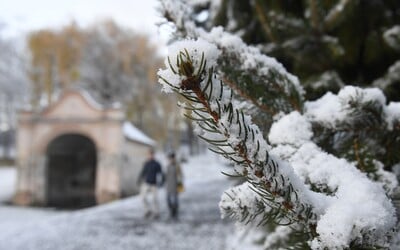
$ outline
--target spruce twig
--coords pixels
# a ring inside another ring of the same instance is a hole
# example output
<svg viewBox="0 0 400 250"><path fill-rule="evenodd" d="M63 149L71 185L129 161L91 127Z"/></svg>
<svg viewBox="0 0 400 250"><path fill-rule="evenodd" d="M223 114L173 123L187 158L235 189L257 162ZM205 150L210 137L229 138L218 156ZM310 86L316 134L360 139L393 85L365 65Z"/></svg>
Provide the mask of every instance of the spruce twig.
<svg viewBox="0 0 400 250"><path fill-rule="evenodd" d="M270 157L266 151L266 158L261 161L257 159L260 149L260 141L255 137L261 133L249 125L243 111L235 108L232 102L232 91L224 87L221 81L213 81L214 71L212 67L206 69L207 62L202 54L198 68L194 69L194 62L187 50L183 50L177 57L176 67L178 70L171 70L184 78L178 87L172 88L190 101L195 100L196 105L184 105L187 110L192 110L192 115L186 116L196 122L203 130L213 134L220 134L219 140L202 135L198 136L211 145L210 150L227 158L243 167L243 171L237 174L246 178L251 185L253 190L263 198L260 202L259 207L267 205L270 209L268 213L264 214L260 224L265 224L271 221L278 224L287 225L298 223L308 226L313 224L316 216L312 211L311 205L301 202L297 191L279 171L279 164ZM265 209L254 214L250 214L243 208L242 220L248 223L264 211ZM239 127L238 135L232 134L229 127L235 124ZM231 91L229 102L221 99L226 91ZM256 145L256 150L248 148L248 145ZM228 139L235 137L234 143ZM217 93L211 92L217 88ZM217 82L220 86L213 86ZM227 120L222 119L223 115ZM250 154L251 150L255 151Z"/></svg>

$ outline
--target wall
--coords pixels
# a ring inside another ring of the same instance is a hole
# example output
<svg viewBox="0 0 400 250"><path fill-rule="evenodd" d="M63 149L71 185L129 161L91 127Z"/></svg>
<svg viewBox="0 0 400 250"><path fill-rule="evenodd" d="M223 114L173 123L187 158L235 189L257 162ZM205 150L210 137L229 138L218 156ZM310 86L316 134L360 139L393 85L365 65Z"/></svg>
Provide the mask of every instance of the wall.
<svg viewBox="0 0 400 250"><path fill-rule="evenodd" d="M121 173L123 173L121 176L121 191L122 197L129 196L136 194L139 192L138 178L144 164L148 157L150 147L143 144L136 143L128 140L126 140L124 145L122 158L121 169Z"/></svg>

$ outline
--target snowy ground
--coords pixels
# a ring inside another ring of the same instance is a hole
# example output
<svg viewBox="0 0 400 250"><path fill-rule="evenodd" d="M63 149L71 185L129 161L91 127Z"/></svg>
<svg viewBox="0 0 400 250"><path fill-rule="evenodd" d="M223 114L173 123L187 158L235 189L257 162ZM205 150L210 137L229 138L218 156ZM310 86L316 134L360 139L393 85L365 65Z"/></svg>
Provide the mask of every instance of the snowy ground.
<svg viewBox="0 0 400 250"><path fill-rule="evenodd" d="M13 194L14 190L14 186L16 179L16 173L15 168L11 167L0 167L0 203L10 200Z"/></svg>
<svg viewBox="0 0 400 250"><path fill-rule="evenodd" d="M220 172L224 166L214 155L207 155L193 158L187 163L183 165L185 176L185 191L181 197L181 214L179 222L169 221L164 199L164 193L160 193L161 210L163 211L159 220L148 220L143 218L142 205L139 198L135 197L92 208L76 211L58 211L46 209L23 208L0 205L0 250L58 250L74 250L83 249L88 250L117 249L197 249L227 249L227 236L233 232L232 222L221 221L218 207L218 203L221 193L231 184ZM0 169L0 197L5 198L9 197L15 178L14 172L10 169Z"/></svg>

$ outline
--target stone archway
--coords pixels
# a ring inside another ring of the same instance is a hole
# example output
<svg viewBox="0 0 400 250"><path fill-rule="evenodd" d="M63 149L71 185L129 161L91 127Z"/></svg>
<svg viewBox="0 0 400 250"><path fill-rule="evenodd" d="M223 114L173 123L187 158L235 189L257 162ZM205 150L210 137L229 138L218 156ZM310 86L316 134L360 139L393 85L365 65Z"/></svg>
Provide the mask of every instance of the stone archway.
<svg viewBox="0 0 400 250"><path fill-rule="evenodd" d="M18 174L16 192L13 203L20 205L35 205L44 206L48 205L60 207L79 207L108 202L120 198L122 193L121 170L121 153L125 147L125 139L122 127L124 115L123 110L117 107L104 108L93 100L85 93L78 90L63 91L58 101L37 113L30 110L20 111L18 119L17 148L17 158ZM89 162L82 161L81 156L85 150L89 150L91 157ZM81 179L85 179L90 181L83 181L87 186L81 187ZM79 168L80 175L73 174ZM60 172L67 175L56 176ZM69 154L63 155L62 151ZM66 202L60 200L65 198ZM90 167L85 167L87 163Z"/></svg>
<svg viewBox="0 0 400 250"><path fill-rule="evenodd" d="M46 154L46 202L48 206L67 208L74 208L91 206L96 204L95 191L96 184L95 182L96 178L97 156L96 147L93 141L87 137L79 134L64 134L57 137L50 142L47 147Z"/></svg>

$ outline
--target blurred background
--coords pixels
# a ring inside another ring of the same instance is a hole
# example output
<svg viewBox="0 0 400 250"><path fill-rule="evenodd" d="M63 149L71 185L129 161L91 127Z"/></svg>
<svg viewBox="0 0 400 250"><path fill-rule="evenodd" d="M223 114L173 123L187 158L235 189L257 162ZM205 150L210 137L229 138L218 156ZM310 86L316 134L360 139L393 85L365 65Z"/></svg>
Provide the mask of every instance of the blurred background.
<svg viewBox="0 0 400 250"><path fill-rule="evenodd" d="M11 164L15 157L16 113L18 109L30 109L37 112L57 101L58 96L66 89L77 87L86 91L99 103L104 107L121 104L127 120L157 141L160 148L171 148L196 139L192 135L190 125L185 121L177 110L175 96L161 94L156 75L157 70L161 67L169 34L166 28L160 30L156 24L160 22L161 16L157 11L158 1L129 1L125 0L107 1L66 1L56 2L47 0L33 1L17 1L2 1L0 12L0 162ZM193 141L193 148L198 143Z"/></svg>
<svg viewBox="0 0 400 250"><path fill-rule="evenodd" d="M228 224L219 220L218 199L228 183L219 170L222 164L212 155L194 157L206 149L193 134L191 125L177 108L178 96L162 94L156 75L166 55L166 45L171 33L168 27L160 28L156 25L162 21L158 0L84 0L52 1L0 0L0 249L191 249L194 245L198 249L223 249ZM152 146L156 149L156 157L165 172L168 161L164 154L175 150L185 176L185 191L182 196L181 223L170 223L163 189L159 189L161 220L145 220L142 201L138 195L124 201L118 199L139 193L138 176ZM91 206L116 201L103 206L87 208Z"/></svg>

